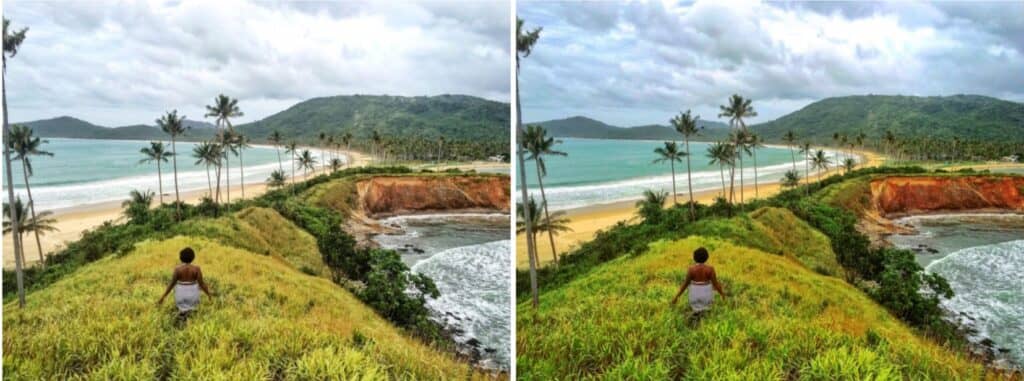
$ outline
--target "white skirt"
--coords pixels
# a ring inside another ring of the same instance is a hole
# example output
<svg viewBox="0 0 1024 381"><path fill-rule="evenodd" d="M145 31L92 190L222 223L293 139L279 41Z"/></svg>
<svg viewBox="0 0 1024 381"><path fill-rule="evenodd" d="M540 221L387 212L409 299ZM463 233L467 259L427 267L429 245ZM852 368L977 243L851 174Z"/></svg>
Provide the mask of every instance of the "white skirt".
<svg viewBox="0 0 1024 381"><path fill-rule="evenodd" d="M689 289L689 304L693 311L698 312L704 311L710 308L713 298L713 289L711 283L701 284L691 282Z"/></svg>
<svg viewBox="0 0 1024 381"><path fill-rule="evenodd" d="M193 282L194 283L177 283L175 286L175 303L180 312L186 312L194 310L199 305L200 290L197 283Z"/></svg>

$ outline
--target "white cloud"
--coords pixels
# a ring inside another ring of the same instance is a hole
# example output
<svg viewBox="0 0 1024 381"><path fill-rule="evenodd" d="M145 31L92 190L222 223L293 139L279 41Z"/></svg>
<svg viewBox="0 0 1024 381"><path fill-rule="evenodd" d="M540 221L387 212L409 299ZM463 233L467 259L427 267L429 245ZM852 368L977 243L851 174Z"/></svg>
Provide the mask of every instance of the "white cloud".
<svg viewBox="0 0 1024 381"><path fill-rule="evenodd" d="M472 3L312 2L284 3L229 1L206 2L54 2L5 1L4 12L16 28L31 28L19 54L8 65L8 98L12 121L22 121L70 114L102 125L121 125L150 122L166 110L177 109L194 119L202 116L204 107L220 92L238 98L246 115L239 122L256 120L311 97L350 94L432 95L447 93L469 94L499 101L509 101L509 2Z"/></svg>

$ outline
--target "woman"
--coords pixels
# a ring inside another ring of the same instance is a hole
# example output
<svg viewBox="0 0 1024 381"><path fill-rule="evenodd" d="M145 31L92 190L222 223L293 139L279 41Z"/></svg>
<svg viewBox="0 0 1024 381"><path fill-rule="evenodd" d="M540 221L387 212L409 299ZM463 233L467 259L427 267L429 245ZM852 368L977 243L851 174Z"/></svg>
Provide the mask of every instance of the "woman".
<svg viewBox="0 0 1024 381"><path fill-rule="evenodd" d="M689 267L686 277L680 289L673 299L671 304L675 304L680 296L688 287L690 288L689 299L690 306L693 311L699 313L705 311L710 308L713 299L712 288L720 294L723 299L726 297L720 283L718 282L715 271L713 267L705 264L709 257L709 253L703 246L693 252L693 258L696 264Z"/></svg>
<svg viewBox="0 0 1024 381"><path fill-rule="evenodd" d="M199 305L199 291L200 289L212 298L210 291L204 281L200 267L191 264L195 257L194 251L190 248L186 247L179 253L179 257L182 263L174 269L171 281L165 292L158 301L157 305L161 305L164 300L173 288L175 292L175 302L179 312L179 316L185 317Z"/></svg>

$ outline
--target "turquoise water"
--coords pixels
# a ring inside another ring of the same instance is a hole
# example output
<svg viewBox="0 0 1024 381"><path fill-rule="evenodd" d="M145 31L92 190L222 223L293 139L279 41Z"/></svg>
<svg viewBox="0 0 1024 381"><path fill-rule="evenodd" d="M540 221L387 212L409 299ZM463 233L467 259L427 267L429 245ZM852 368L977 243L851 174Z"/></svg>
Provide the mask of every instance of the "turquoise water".
<svg viewBox="0 0 1024 381"><path fill-rule="evenodd" d="M918 216L905 218L896 221L915 227L919 234L890 236L888 240L897 246L919 251L918 260L928 271L942 275L949 283L955 294L953 298L941 301L943 308L950 312L949 318L978 331L969 337L974 342L991 340L996 351L997 359L1008 367L1024 368L1024 215L996 214L951 214L947 215Z"/></svg>
<svg viewBox="0 0 1024 381"><path fill-rule="evenodd" d="M139 150L150 145L148 141L67 139L53 138L41 146L43 150L54 153L54 157L32 157L34 175L30 179L34 198L40 210L53 210L125 199L131 189L158 191L157 167L155 163L138 163L143 157ZM197 160L191 157L192 148L198 143L177 142L179 188L181 192L208 188L205 167L193 164ZM278 167L276 151L272 148L255 146L243 151L246 183L263 182ZM174 196L173 170L172 162L160 163L163 176L163 191L165 198ZM15 190L26 200L20 161L15 163L14 178ZM231 183L237 186L239 177L238 159L232 156L231 165ZM285 170L290 173L290 164L282 150Z"/></svg>
<svg viewBox="0 0 1024 381"><path fill-rule="evenodd" d="M638 199L646 188L672 192L670 163L651 163L657 158L653 150L664 145L662 141L578 139L567 138L554 149L568 153L568 157L550 156L545 158L548 175L544 179L545 190L549 205L553 209L567 209L596 204ZM720 189L722 184L718 165L710 165L706 152L711 143L690 142L690 150L695 154L691 158L694 191ZM757 150L758 177L761 182L777 182L785 171L792 169L791 150L783 147L764 147ZM676 189L679 194L687 193L686 160L676 164ZM539 197L535 163L531 161L526 163L530 191ZM749 157L744 158L744 172L745 184L752 184L754 175L753 160ZM800 158L800 154L796 152L796 166L803 176L804 165ZM738 174L735 186L739 185Z"/></svg>

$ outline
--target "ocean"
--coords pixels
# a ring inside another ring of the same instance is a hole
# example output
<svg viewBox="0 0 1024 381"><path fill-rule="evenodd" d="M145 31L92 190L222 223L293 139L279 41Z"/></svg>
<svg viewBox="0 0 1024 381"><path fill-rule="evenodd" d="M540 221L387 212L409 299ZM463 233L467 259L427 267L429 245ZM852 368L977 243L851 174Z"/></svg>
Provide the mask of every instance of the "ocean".
<svg viewBox="0 0 1024 381"><path fill-rule="evenodd" d="M455 338L464 353L480 355L480 366L493 369L509 370L511 354L511 297L509 287L511 280L511 242L509 238L509 216L505 214L433 214L393 217L380 221L386 225L401 227L402 234L378 235L373 239L383 247L398 250L413 272L425 274L433 279L442 295L436 299L428 299L427 306L434 320L455 332Z"/></svg>
<svg viewBox="0 0 1024 381"><path fill-rule="evenodd" d="M549 208L556 210L569 209L592 205L639 199L645 189L672 191L670 163L651 163L657 158L653 150L664 145L662 141L633 140L607 140L566 138L554 149L565 152L568 156L548 156L544 158L547 171L544 182ZM798 151L792 153L787 147L761 147L757 152L758 177L761 182L778 181L785 172L792 169L792 155L796 155L796 167L803 177L804 164ZM690 149L695 154L691 158L693 187L695 192L721 188L721 177L718 166L710 164L705 152L712 143L702 142L690 142ZM687 193L686 161L676 164L676 189L679 194ZM526 164L531 195L540 198L535 163L529 160ZM754 174L753 161L748 155L744 160L744 184L752 184ZM833 163L840 162L832 152ZM738 174L735 186L739 185Z"/></svg>
<svg viewBox="0 0 1024 381"><path fill-rule="evenodd" d="M974 342L991 340L999 361L1010 367L1024 368L1024 269L1024 215L998 214L946 214L902 218L896 222L913 226L919 234L890 236L888 240L898 247L918 250L917 258L927 271L942 275L949 283L955 294L953 298L942 301L942 306L953 320L978 331L968 337Z"/></svg>
<svg viewBox="0 0 1024 381"><path fill-rule="evenodd" d="M155 162L139 163L143 156L139 150L150 145L148 141L76 139L50 138L40 149L54 153L54 157L38 156L31 158L34 175L30 177L33 195L39 210L54 210L126 199L132 189L158 191L157 169ZM181 192L207 189L206 167L194 164L196 159L191 156L192 148L198 143L188 142L177 142L179 188ZM278 168L278 155L272 147L254 146L243 151L246 183L264 182L272 171ZM170 160L160 165L163 176L163 188L165 203L174 197L173 167ZM14 163L14 182L16 192L26 200L20 161ZM237 157L231 157L231 182L233 186L239 184L239 171ZM282 147L281 155L285 172L291 174L291 165ZM313 152L322 158L317 150Z"/></svg>

